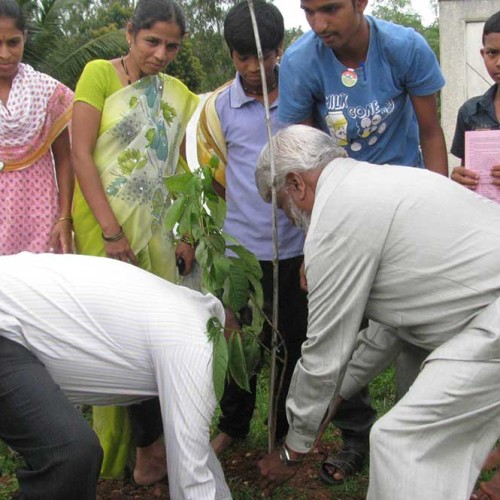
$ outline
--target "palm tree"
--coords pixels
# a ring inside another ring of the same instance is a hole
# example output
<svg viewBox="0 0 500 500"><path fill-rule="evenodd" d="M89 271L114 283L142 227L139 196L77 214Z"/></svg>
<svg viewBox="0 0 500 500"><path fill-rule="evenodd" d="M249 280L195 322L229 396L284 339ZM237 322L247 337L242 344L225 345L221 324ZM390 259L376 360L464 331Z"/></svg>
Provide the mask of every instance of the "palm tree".
<svg viewBox="0 0 500 500"><path fill-rule="evenodd" d="M127 48L123 31L123 25L132 12L127 2L84 0L20 0L20 4L25 11L29 26L24 56L24 61L40 71L47 73L73 89L86 63L97 58L109 59L126 52ZM121 18L121 26L109 21L109 14L117 14L116 10ZM114 5L115 11L109 11Z"/></svg>

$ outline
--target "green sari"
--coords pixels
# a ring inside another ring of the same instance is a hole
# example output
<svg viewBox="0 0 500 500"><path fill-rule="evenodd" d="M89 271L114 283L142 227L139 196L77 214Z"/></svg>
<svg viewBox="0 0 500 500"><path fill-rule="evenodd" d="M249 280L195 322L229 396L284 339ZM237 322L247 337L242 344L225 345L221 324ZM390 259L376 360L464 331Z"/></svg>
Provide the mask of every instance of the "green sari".
<svg viewBox="0 0 500 500"><path fill-rule="evenodd" d="M175 251L172 234L165 229L164 222L166 212L171 202L165 183L166 178L187 166L178 152L188 123L200 99L177 79L163 74L146 77L114 93L107 98L102 111L100 129L94 152L94 160L110 205L119 223L122 227L139 262L140 267L170 281L175 280ZM126 409L119 407L94 407L94 427L104 450L104 459L101 474L103 478L116 478L122 476L129 457L131 442L130 427ZM101 233L101 229L77 184L74 197L73 210L75 245L78 253L87 255L106 256Z"/></svg>

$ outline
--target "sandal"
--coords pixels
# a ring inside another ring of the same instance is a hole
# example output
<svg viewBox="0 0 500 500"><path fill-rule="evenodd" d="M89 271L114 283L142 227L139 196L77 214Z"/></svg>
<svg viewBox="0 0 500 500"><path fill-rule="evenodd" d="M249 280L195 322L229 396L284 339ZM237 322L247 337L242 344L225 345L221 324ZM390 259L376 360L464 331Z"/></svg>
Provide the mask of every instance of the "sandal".
<svg viewBox="0 0 500 500"><path fill-rule="evenodd" d="M362 452L351 449L344 449L334 455L330 455L322 462L320 470L320 476L323 481L330 485L340 484L349 477L361 471L364 465L367 453ZM332 466L344 475L344 478L339 480L335 479L332 473L331 475L326 466Z"/></svg>

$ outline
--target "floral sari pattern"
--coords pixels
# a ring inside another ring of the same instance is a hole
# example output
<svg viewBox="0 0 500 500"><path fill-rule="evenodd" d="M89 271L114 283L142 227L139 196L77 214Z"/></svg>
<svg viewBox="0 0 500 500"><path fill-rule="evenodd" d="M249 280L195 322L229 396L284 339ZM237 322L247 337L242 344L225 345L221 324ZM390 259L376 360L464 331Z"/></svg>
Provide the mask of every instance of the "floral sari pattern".
<svg viewBox="0 0 500 500"><path fill-rule="evenodd" d="M179 150L188 121L196 107L199 99L175 78L160 74L146 77L113 94L106 100L102 113L102 126L95 146L94 157L108 201L120 224L123 228L134 252L138 256L147 249L154 237L160 237L166 246L171 246L171 238L162 231L164 216L170 204L170 198L164 182L167 177L174 174L180 164ZM97 223L81 194L77 188L74 207L75 231L77 249L82 254L104 255L104 248ZM145 267L156 274L163 275L163 271L157 272L153 262Z"/></svg>

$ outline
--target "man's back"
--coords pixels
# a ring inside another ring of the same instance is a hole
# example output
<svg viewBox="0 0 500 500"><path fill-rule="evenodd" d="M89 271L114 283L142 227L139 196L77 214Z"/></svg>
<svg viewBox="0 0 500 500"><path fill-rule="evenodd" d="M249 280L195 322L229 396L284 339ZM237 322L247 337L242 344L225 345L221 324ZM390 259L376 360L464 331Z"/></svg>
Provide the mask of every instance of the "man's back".
<svg viewBox="0 0 500 500"><path fill-rule="evenodd" d="M500 294L500 256L497 250L500 245L500 207L434 174L425 171L387 166L376 167L349 159L335 160L321 175L309 234L306 243L306 265L317 257L329 262L330 267L341 269L344 282L336 275L334 295L342 296L338 288L355 286L355 293L366 297L366 315L372 319L394 327L407 327L432 349L457 332L472 319L479 309L488 305ZM319 278L324 279L323 270L311 265L310 270L319 274L308 272L309 292L314 294ZM331 242L317 245L327 229L331 234ZM355 304L363 314L365 302ZM320 258L321 248L328 254ZM308 254L308 249L314 249L314 255Z"/></svg>
<svg viewBox="0 0 500 500"><path fill-rule="evenodd" d="M14 256L0 257L0 334L25 346L39 358L71 399L84 400L90 403L99 403L99 393L109 403L109 394L116 394L115 401L126 402L141 396L154 395L157 391L151 360L153 351L180 344L207 344L206 323L210 316L223 317L222 305L211 295L206 296L172 284L129 264L97 257L24 253ZM133 374L133 383L124 384L124 377Z"/></svg>

